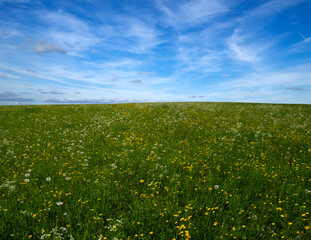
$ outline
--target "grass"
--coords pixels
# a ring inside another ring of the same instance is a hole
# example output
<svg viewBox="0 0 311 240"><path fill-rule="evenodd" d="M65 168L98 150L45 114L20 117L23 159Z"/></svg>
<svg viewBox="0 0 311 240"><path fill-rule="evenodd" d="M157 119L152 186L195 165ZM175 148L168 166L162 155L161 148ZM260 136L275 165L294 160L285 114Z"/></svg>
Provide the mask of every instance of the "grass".
<svg viewBox="0 0 311 240"><path fill-rule="evenodd" d="M310 219L311 177L311 105L282 105L226 103L141 103L135 104L45 106L0 106L0 113L0 239L211 239L311 239Z"/></svg>

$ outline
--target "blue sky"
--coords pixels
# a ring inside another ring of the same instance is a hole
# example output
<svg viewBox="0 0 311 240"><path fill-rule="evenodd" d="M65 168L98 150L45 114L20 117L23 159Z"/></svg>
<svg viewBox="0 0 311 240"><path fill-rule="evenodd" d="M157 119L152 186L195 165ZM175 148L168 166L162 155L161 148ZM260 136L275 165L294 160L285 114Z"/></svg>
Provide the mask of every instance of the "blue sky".
<svg viewBox="0 0 311 240"><path fill-rule="evenodd" d="M177 101L248 102L277 103L311 103L311 0L273 0L269 1L215 0L172 1L168 0L77 0L73 1L59 0L52 1L24 0L0 0L0 104L48 104L71 103L99 103Z"/></svg>

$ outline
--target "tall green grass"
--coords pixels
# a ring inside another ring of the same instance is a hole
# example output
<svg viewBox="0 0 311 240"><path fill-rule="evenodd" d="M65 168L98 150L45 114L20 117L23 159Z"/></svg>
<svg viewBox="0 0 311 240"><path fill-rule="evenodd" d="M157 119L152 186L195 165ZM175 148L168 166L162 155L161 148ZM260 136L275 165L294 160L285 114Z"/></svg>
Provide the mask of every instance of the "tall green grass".
<svg viewBox="0 0 311 240"><path fill-rule="evenodd" d="M138 104L45 106L0 106L0 113L0 239L191 239L311 239L310 218L311 178L311 105L281 105L226 103L142 103Z"/></svg>

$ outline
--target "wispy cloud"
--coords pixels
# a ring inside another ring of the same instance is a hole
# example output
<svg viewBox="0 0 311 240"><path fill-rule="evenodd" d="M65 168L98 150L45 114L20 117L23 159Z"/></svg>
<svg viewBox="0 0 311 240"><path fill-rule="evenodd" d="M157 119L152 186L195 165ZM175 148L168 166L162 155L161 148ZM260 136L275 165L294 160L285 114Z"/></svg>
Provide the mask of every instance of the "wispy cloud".
<svg viewBox="0 0 311 240"><path fill-rule="evenodd" d="M303 35L300 32L300 36L301 34L303 38L303 41L297 42L299 43L293 44L290 48L290 50L294 52L310 52L311 50L311 37L308 37L308 38Z"/></svg>
<svg viewBox="0 0 311 240"><path fill-rule="evenodd" d="M81 20L76 16L61 10L55 12L51 11L44 11L38 12L38 17L42 19L44 24L49 27L42 29L43 34L50 40L62 46L67 46L67 50L73 52L86 50L89 47L94 45L99 42L99 38L94 34L92 29L90 25L86 20Z"/></svg>
<svg viewBox="0 0 311 240"><path fill-rule="evenodd" d="M238 18L237 19L238 22L248 27L257 27L253 29L260 30L264 26L268 24L271 20L272 19L279 15L281 11L285 11L287 9L303 2L307 0L273 0L271 1L267 1L267 2L247 11L244 15Z"/></svg>
<svg viewBox="0 0 311 240"><path fill-rule="evenodd" d="M141 83L143 81L140 79L135 79L130 81L132 83Z"/></svg>
<svg viewBox="0 0 311 240"><path fill-rule="evenodd" d="M55 44L48 42L47 42L44 40L39 40L34 46L32 50L36 53L38 54L42 54L51 52L55 52L64 54L66 53L65 49Z"/></svg>
<svg viewBox="0 0 311 240"><path fill-rule="evenodd" d="M138 53L148 53L162 43L164 39L161 39L161 32L157 30L152 22L148 24L139 19L131 17L120 16L116 15L113 23L106 25L101 28L100 35L102 36L101 40L103 44L111 49L115 49L127 52Z"/></svg>
<svg viewBox="0 0 311 240"><path fill-rule="evenodd" d="M238 60L249 62L254 64L259 61L259 56L258 56L262 51L255 46L253 42L249 41L248 37L244 35L244 36L240 34L240 30L236 29L232 36L229 38L228 43L228 47L231 51L232 57Z"/></svg>
<svg viewBox="0 0 311 240"><path fill-rule="evenodd" d="M149 75L156 76L159 74L152 72L138 72L138 74L143 75Z"/></svg>
<svg viewBox="0 0 311 240"><path fill-rule="evenodd" d="M62 92L50 91L46 92L42 91L39 92L42 94L47 94L58 95L62 95L63 93Z"/></svg>
<svg viewBox="0 0 311 240"><path fill-rule="evenodd" d="M0 93L0 102L21 102L25 103L30 102L34 102L34 99L30 98L26 98L22 97L17 94L13 92L2 92L4 93Z"/></svg>
<svg viewBox="0 0 311 240"><path fill-rule="evenodd" d="M292 87L287 87L286 89L288 90L299 91L304 90L308 90L304 88Z"/></svg>
<svg viewBox="0 0 311 240"><path fill-rule="evenodd" d="M230 77L230 74L223 74L220 76L225 77Z"/></svg>
<svg viewBox="0 0 311 240"><path fill-rule="evenodd" d="M197 47L195 48L190 48L180 47L178 52L180 53L176 56L176 60L178 61L177 67L179 72L190 72L199 70L205 73L218 71L220 70L221 58L222 54L221 52L205 50Z"/></svg>
<svg viewBox="0 0 311 240"><path fill-rule="evenodd" d="M27 3L31 1L29 0L0 0L0 5L3 3Z"/></svg>
<svg viewBox="0 0 311 240"><path fill-rule="evenodd" d="M272 36L263 30L267 25L283 11L300 3L305 0L273 0L267 2L247 11L242 15L236 19L236 25L235 30L232 35L228 39L227 44L230 51L231 57L241 61L248 62L254 64L258 64L266 56L270 54L269 50L277 44L283 36Z"/></svg>
<svg viewBox="0 0 311 240"><path fill-rule="evenodd" d="M92 104L111 103L125 103L136 102L140 102L140 100L136 99L118 98L106 98L102 97L104 98L54 98L42 99L41 101L49 103L66 104Z"/></svg>
<svg viewBox="0 0 311 240"><path fill-rule="evenodd" d="M305 94L298 90L307 89L311 89L311 66L309 64L295 67L294 67L277 71L266 72L255 72L239 78L231 78L226 81L221 82L215 85L207 85L205 89L209 92L206 97L215 101L237 101L258 102L259 98L263 102L274 102L285 103L296 102L307 103L311 101L311 95L305 91ZM301 92L299 97L295 95L289 95L291 91L293 94L298 91ZM292 86L294 87L287 87Z"/></svg>
<svg viewBox="0 0 311 240"><path fill-rule="evenodd" d="M178 1L178 4L176 6L176 2L170 4L169 2L161 0L157 1L158 8L162 11L165 16L166 23L177 28L182 28L191 27L195 25L211 21L215 17L219 14L224 13L229 11L229 6L231 5L229 1L223 2L218 1L214 0L205 0L183 1Z"/></svg>

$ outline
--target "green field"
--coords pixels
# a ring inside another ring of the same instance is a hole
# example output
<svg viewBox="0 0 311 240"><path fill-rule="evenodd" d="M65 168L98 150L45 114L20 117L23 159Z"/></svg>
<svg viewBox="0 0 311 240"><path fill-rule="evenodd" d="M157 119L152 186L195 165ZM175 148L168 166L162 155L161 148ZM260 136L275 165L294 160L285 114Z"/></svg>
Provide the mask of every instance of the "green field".
<svg viewBox="0 0 311 240"><path fill-rule="evenodd" d="M141 103L135 104L45 106L0 106L0 113L0 239L165 239L311 239L311 105L286 105L231 103Z"/></svg>

